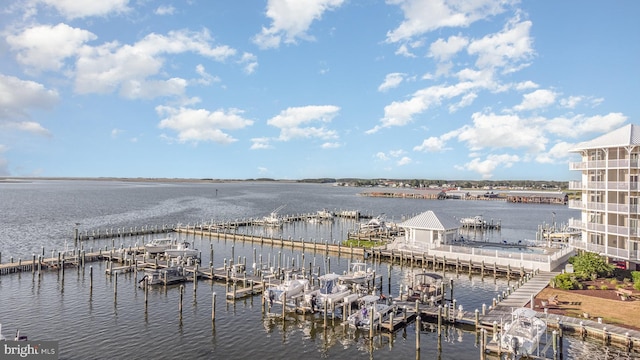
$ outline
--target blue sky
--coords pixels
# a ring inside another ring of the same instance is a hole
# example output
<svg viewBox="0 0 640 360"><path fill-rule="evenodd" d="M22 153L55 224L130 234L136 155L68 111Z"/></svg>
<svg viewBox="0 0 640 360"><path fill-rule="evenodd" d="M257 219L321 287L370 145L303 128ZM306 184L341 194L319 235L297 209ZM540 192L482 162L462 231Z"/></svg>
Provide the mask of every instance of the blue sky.
<svg viewBox="0 0 640 360"><path fill-rule="evenodd" d="M237 0L233 1L69 0L7 0L0 7L0 176L213 178L228 179L260 178L293 179L320 177L567 180L579 177L568 170L568 162L578 160L569 150L574 145L638 120L640 24L636 19L640 9L639 1L385 0Z"/></svg>

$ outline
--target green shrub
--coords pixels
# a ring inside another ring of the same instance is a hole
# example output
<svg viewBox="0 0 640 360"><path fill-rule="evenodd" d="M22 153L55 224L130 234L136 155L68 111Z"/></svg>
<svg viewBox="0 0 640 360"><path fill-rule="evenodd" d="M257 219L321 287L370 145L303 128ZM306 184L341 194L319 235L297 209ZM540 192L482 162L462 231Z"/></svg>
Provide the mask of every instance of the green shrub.
<svg viewBox="0 0 640 360"><path fill-rule="evenodd" d="M614 287L617 289L625 288L625 286L621 284L618 284Z"/></svg>
<svg viewBox="0 0 640 360"><path fill-rule="evenodd" d="M553 287L565 290L570 290L575 289L581 287L581 285L572 274L568 273L560 274L552 279L552 285Z"/></svg>
<svg viewBox="0 0 640 360"><path fill-rule="evenodd" d="M574 267L574 271L578 274L591 277L592 279L598 277L609 277L614 271L615 267L611 264L607 263L605 259L599 255L594 253L586 252L574 257L572 261Z"/></svg>
<svg viewBox="0 0 640 360"><path fill-rule="evenodd" d="M624 284L629 284L631 283L631 279L629 278L624 278L623 281Z"/></svg>
<svg viewBox="0 0 640 360"><path fill-rule="evenodd" d="M640 291L640 282L637 282L633 284L634 289L635 289Z"/></svg>
<svg viewBox="0 0 640 360"><path fill-rule="evenodd" d="M598 288L594 285L590 285L586 288L588 288L588 290L595 290Z"/></svg>
<svg viewBox="0 0 640 360"><path fill-rule="evenodd" d="M602 290L609 290L609 287L607 285L603 285L599 288Z"/></svg>
<svg viewBox="0 0 640 360"><path fill-rule="evenodd" d="M619 282L615 279L611 279L613 280L610 280L610 284L616 286L618 283Z"/></svg>
<svg viewBox="0 0 640 360"><path fill-rule="evenodd" d="M636 283L640 282L640 271L631 271L631 274L633 282Z"/></svg>

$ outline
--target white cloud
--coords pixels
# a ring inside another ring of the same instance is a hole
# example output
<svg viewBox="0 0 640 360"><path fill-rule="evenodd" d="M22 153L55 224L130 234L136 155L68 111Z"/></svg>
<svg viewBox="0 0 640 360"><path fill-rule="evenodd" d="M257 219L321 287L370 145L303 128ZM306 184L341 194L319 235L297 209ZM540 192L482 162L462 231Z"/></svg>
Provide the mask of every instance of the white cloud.
<svg viewBox="0 0 640 360"><path fill-rule="evenodd" d="M257 57L254 54L246 52L242 54L241 59L237 62L244 65L244 69L245 73L250 74L254 73L258 65Z"/></svg>
<svg viewBox="0 0 640 360"><path fill-rule="evenodd" d="M177 78L150 80L148 78L161 74L164 63L164 59L160 56L166 54L177 54L187 52L193 52L217 61L222 61L235 54L235 50L224 45L212 47L209 43L212 39L207 31L195 32L182 30L169 32L166 36L152 33L133 45L121 45L115 42L107 43L97 47L83 47L79 52L76 68L75 90L79 93L108 93L119 90L123 96L133 98L172 95L179 95L183 93L187 82L182 79Z"/></svg>
<svg viewBox="0 0 640 360"><path fill-rule="evenodd" d="M65 24L61 23L55 26L45 25L39 25L26 29L19 33L7 35L6 40L9 45L11 50L16 52L16 60L22 65L35 72L46 71L55 71L63 68L65 59L76 55L81 46L87 42L97 39L97 36L86 30L71 27Z"/></svg>
<svg viewBox="0 0 640 360"><path fill-rule="evenodd" d="M405 20L394 30L387 33L387 42L393 42L406 41L413 37L444 27L466 27L474 22L504 12L506 5L515 2L510 0L484 0L462 1L432 0L387 0L388 4L399 6L404 14Z"/></svg>
<svg viewBox="0 0 640 360"><path fill-rule="evenodd" d="M550 164L557 163L565 163L567 159L572 156L570 150L574 149L575 144L562 141L560 141L553 146L549 151L537 155L535 160L540 163Z"/></svg>
<svg viewBox="0 0 640 360"><path fill-rule="evenodd" d="M312 0L302 1L280 0L268 0L266 15L272 22L271 27L267 28L263 27L261 33L257 34L252 41L261 48L275 48L279 47L281 42L289 44L296 43L297 39L310 40L314 38L306 33L314 20L319 20L326 11L330 11L340 7L344 2L344 0Z"/></svg>
<svg viewBox="0 0 640 360"><path fill-rule="evenodd" d="M460 96L477 86L471 82L462 82L451 86L437 85L420 90L414 93L411 99L403 101L396 101L386 106L384 117L380 120L381 124L367 131L368 135L376 132L383 128L395 126L403 126L411 122L415 114L421 113L433 106L441 104L442 100Z"/></svg>
<svg viewBox="0 0 640 360"><path fill-rule="evenodd" d="M483 179L488 179L493 176L493 172L497 167L501 166L507 168L511 167L515 163L520 161L520 157L516 155L503 154L499 155L488 155L483 161L479 158L475 158L461 167L457 165L457 168L476 172L480 174Z"/></svg>
<svg viewBox="0 0 640 360"><path fill-rule="evenodd" d="M223 144L238 141L222 130L235 130L244 128L253 124L253 120L244 119L241 115L243 111L236 109L209 111L205 109L174 108L167 106L157 106L156 111L160 116L165 118L161 120L158 126L162 129L170 129L178 132L178 141L182 143L187 142L197 143L203 141L210 141Z"/></svg>
<svg viewBox="0 0 640 360"><path fill-rule="evenodd" d="M486 68L504 68L504 72L512 72L529 64L525 63L520 63L528 60L534 55L530 30L533 22L529 21L518 22L518 19L514 19L506 24L502 31L497 33L488 35L478 40L472 40L468 47L468 53L471 55L477 55L476 66L481 69Z"/></svg>
<svg viewBox="0 0 640 360"><path fill-rule="evenodd" d="M547 107L555 103L555 101L557 94L550 90L542 89L538 89L533 92L523 95L523 100L521 104L514 106L514 110L521 111L534 110Z"/></svg>
<svg viewBox="0 0 640 360"><path fill-rule="evenodd" d="M219 82L220 78L213 76L207 72L205 68L202 64L198 64L195 69L196 73L201 77L195 81L198 83L204 85L209 85L214 82Z"/></svg>
<svg viewBox="0 0 640 360"><path fill-rule="evenodd" d="M491 113L475 113L472 115L473 125L466 125L459 130L458 141L466 142L472 151L487 148L523 148L535 153L543 151L548 140L544 133L542 125L545 119L537 118L531 118L523 119L515 115L498 115Z"/></svg>
<svg viewBox="0 0 640 360"><path fill-rule="evenodd" d="M19 119L29 119L28 111L38 109L50 109L58 102L59 98L57 91L47 89L41 84L34 82L0 74L0 126L4 126L23 131L27 131L42 135L49 135L49 132L39 124L31 121L19 121Z"/></svg>
<svg viewBox="0 0 640 360"><path fill-rule="evenodd" d="M388 74L387 74L383 83L378 87L378 91L383 92L384 92L390 89L395 88L401 84L404 78L405 74L401 73L390 73Z"/></svg>
<svg viewBox="0 0 640 360"><path fill-rule="evenodd" d="M257 169L259 174L261 174L261 175L269 173L269 172L268 168L264 167L258 167Z"/></svg>
<svg viewBox="0 0 640 360"><path fill-rule="evenodd" d="M403 157L397 161L397 165L400 166L408 165L408 164L412 163L412 159L408 157L405 156Z"/></svg>
<svg viewBox="0 0 640 360"><path fill-rule="evenodd" d="M252 138L251 140L253 144L250 148L250 150L259 150L270 149L274 147L270 144L271 139L266 137L262 137L260 138Z"/></svg>
<svg viewBox="0 0 640 360"><path fill-rule="evenodd" d="M337 142L326 142L321 145L321 148L326 149L332 149L339 148L343 145Z"/></svg>
<svg viewBox="0 0 640 360"><path fill-rule="evenodd" d="M128 7L129 0L101 0L97 1L61 0L38 0L42 3L54 8L66 18L71 19L93 16L105 16L114 13L122 13L130 10Z"/></svg>
<svg viewBox="0 0 640 360"><path fill-rule="evenodd" d="M406 44L403 44L399 46L395 53L395 55L398 55L411 58L415 58L417 56L411 52Z"/></svg>
<svg viewBox="0 0 640 360"><path fill-rule="evenodd" d="M379 152L375 154L374 157L382 161L386 161L390 159L389 158L384 152Z"/></svg>
<svg viewBox="0 0 640 360"><path fill-rule="evenodd" d="M430 46L429 56L433 57L439 61L447 61L454 55L462 50L468 45L469 41L467 38L460 36L450 36L447 40L441 39L441 38L432 43Z"/></svg>
<svg viewBox="0 0 640 360"><path fill-rule="evenodd" d="M323 125L319 127L307 126L302 126L312 123L320 122L322 124L331 122L333 118L337 115L340 109L339 107L330 105L322 106L309 106L288 108L276 116L268 120L266 123L280 129L279 141L287 141L298 138L314 138L331 139L339 137L335 131L326 129Z"/></svg>
<svg viewBox="0 0 640 360"><path fill-rule="evenodd" d="M155 11L154 13L157 15L172 15L175 13L176 9L171 5L160 5Z"/></svg>
<svg viewBox="0 0 640 360"><path fill-rule="evenodd" d="M442 139L438 137L430 137L422 141L421 145L416 146L412 149L415 151L428 152L439 152L445 149L446 142Z"/></svg>
<svg viewBox="0 0 640 360"><path fill-rule="evenodd" d="M578 104L584 100L584 96L569 96L569 97L561 99L560 101L560 105L566 108L570 108L571 109L575 108Z"/></svg>
<svg viewBox="0 0 640 360"><path fill-rule="evenodd" d="M528 80L526 81L520 82L515 85L515 89L521 91L526 90L535 89L539 87L539 85L532 81Z"/></svg>

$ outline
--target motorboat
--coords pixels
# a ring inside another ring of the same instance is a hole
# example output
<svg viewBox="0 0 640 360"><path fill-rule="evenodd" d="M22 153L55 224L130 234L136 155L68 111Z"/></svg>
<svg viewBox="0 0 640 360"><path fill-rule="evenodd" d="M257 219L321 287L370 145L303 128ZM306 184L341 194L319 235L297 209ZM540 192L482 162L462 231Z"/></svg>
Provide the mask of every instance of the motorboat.
<svg viewBox="0 0 640 360"><path fill-rule="evenodd" d="M382 321L386 321L394 310L394 307L385 299L377 295L374 294L370 295L366 295L358 299L359 307L358 311L351 314L347 319L349 326L355 328L362 328L366 329L370 328L371 324L376 324Z"/></svg>
<svg viewBox="0 0 640 360"><path fill-rule="evenodd" d="M334 213L326 209L324 209L322 210L317 211L317 218L321 219L322 220L331 220L335 217Z"/></svg>
<svg viewBox="0 0 640 360"><path fill-rule="evenodd" d="M442 289L443 278L441 275L431 272L419 272L412 275L410 282L404 285L404 293L401 300L406 301L414 302L418 300L423 303L431 302L433 304L441 302L443 298L443 287Z"/></svg>
<svg viewBox="0 0 640 360"><path fill-rule="evenodd" d="M147 285L167 285L176 283L183 282L187 279L183 268L175 266L175 267L164 268L160 269L145 269L144 275L138 283L140 287L144 287L145 281Z"/></svg>
<svg viewBox="0 0 640 360"><path fill-rule="evenodd" d="M511 321L505 324L500 339L500 344L501 348L517 356L524 356L533 355L538 348L541 336L546 333L546 323L535 315L539 314L535 310L527 308L516 308L511 315Z"/></svg>
<svg viewBox="0 0 640 360"><path fill-rule="evenodd" d="M174 241L172 238L158 238L156 239L152 239L149 243L145 244L145 252L149 254L160 254L164 253L166 249L170 248L173 245Z"/></svg>
<svg viewBox="0 0 640 360"><path fill-rule="evenodd" d="M325 303L329 304L342 301L345 297L351 294L351 291L347 285L340 283L338 274L333 273L329 273L318 277L319 283L320 284L318 289L309 292L305 294L305 300L313 306L317 305L322 307Z"/></svg>
<svg viewBox="0 0 640 360"><path fill-rule="evenodd" d="M483 217L484 216L478 215L477 216L461 218L460 221L461 225L467 227L483 227L487 224Z"/></svg>
<svg viewBox="0 0 640 360"><path fill-rule="evenodd" d="M363 284L373 279L374 274L371 268L367 268L367 264L363 262L352 262L349 267L349 271L344 274L339 276L339 281L349 284Z"/></svg>
<svg viewBox="0 0 640 360"><path fill-rule="evenodd" d="M190 243L186 242L182 242L175 244L168 248L164 250L165 255L169 257L180 257L184 259L191 258L197 258L199 255L199 251L196 249L189 248Z"/></svg>
<svg viewBox="0 0 640 360"><path fill-rule="evenodd" d="M256 223L260 225L271 227L281 227L283 224L283 219L278 215L279 211L283 209L286 205L281 205L281 206L273 210L270 214L270 215L263 217L263 219L257 221Z"/></svg>
<svg viewBox="0 0 640 360"><path fill-rule="evenodd" d="M264 299L272 302L276 301L283 302L285 294L288 299L298 296L304 293L305 289L309 289L309 281L306 279L290 278L285 280L280 284L269 286L263 293Z"/></svg>
<svg viewBox="0 0 640 360"><path fill-rule="evenodd" d="M362 224L360 224L360 230L367 231L371 231L386 230L387 228L386 221L383 213L380 215L371 219L367 222Z"/></svg>

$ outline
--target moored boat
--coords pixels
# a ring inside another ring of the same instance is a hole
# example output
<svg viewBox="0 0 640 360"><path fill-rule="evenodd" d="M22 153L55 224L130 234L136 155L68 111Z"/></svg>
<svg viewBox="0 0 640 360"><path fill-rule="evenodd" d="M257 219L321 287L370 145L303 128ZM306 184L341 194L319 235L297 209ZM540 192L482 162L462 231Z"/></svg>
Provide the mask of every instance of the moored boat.
<svg viewBox="0 0 640 360"><path fill-rule="evenodd" d="M189 258L197 258L200 252L196 249L189 248L190 243L186 242L180 242L164 250L165 255L169 257L180 257L184 259Z"/></svg>
<svg viewBox="0 0 640 360"><path fill-rule="evenodd" d="M518 308L513 311L511 321L505 324L500 339L500 344L501 348L517 356L524 356L533 355L538 348L541 336L546 332L546 323L535 315L539 314L534 310L526 308Z"/></svg>
<svg viewBox="0 0 640 360"><path fill-rule="evenodd" d="M167 285L176 283L183 282L187 279L183 267L173 267L158 269L145 269L144 275L138 283L140 287L144 287L145 281L147 285Z"/></svg>
<svg viewBox="0 0 640 360"><path fill-rule="evenodd" d="M166 249L170 248L173 244L174 240L171 238L159 238L157 239L152 239L149 243L145 244L145 252L149 254L153 254L164 253Z"/></svg>
<svg viewBox="0 0 640 360"><path fill-rule="evenodd" d="M390 314L394 311L394 307L384 299L377 295L373 294L374 295L366 295L358 299L359 307L358 311L351 314L347 319L349 326L355 328L368 328L372 325L388 319Z"/></svg>

